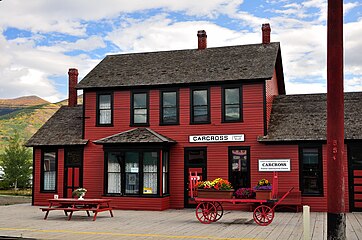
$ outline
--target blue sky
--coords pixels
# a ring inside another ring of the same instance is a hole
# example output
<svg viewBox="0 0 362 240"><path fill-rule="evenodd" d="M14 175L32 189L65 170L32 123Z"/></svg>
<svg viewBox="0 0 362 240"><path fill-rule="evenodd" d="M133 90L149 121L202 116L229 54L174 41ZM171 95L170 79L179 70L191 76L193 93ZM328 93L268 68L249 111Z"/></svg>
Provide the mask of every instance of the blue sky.
<svg viewBox="0 0 362 240"><path fill-rule="evenodd" d="M326 35L327 1L323 0L292 1L286 0L153 0L104 0L100 1L88 0L34 0L30 1L14 0L2 0L0 4L0 98L12 98L28 95L36 95L53 102L67 98L67 72L69 68L78 68L80 80L108 54L197 48L197 30L206 30L208 37L208 47L261 43L261 23L271 23L271 41L281 42L282 55L287 94L294 94L326 92ZM362 91L362 2L358 0L344 0L345 91Z"/></svg>

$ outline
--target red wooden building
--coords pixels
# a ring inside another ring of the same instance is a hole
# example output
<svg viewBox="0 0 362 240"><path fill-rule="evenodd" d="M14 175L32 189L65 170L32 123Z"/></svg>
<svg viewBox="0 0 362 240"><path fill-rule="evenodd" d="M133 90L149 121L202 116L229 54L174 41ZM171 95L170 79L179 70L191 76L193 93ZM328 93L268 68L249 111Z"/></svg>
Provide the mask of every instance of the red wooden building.
<svg viewBox="0 0 362 240"><path fill-rule="evenodd" d="M326 94L302 95L285 95L283 72L280 43L270 43L270 28L267 23L263 28L263 42L260 44L207 48L205 31L198 31L198 49L113 55L107 56L77 84L78 70L69 69L69 106L63 107L26 143L34 149L33 205L44 205L55 193L62 197L70 197L74 188L85 187L88 191L86 197L97 198L111 198L113 207L121 209L136 209L159 210L188 207L190 203L188 198L187 179L189 171L198 171L204 180L219 177L229 180L235 188L255 186L260 178L272 178L274 168L279 166L279 187L281 191L293 186L301 192L302 203L310 205L313 211L326 211L326 118ZM346 192L345 196L347 211L362 211L362 114L360 108L362 93L348 93L346 97L346 143L345 166ZM78 106L76 89L83 89L83 104Z"/></svg>

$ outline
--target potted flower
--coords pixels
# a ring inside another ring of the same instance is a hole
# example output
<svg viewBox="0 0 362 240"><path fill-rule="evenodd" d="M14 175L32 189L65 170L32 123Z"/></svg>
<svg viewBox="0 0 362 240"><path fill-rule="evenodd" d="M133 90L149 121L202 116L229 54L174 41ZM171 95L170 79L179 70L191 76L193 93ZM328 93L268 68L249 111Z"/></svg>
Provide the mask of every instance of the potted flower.
<svg viewBox="0 0 362 240"><path fill-rule="evenodd" d="M232 198L234 190L232 189L232 185L228 181L221 178L217 178L212 181L201 181L197 183L198 195L199 198Z"/></svg>
<svg viewBox="0 0 362 240"><path fill-rule="evenodd" d="M254 199L255 197L255 191L251 188L239 188L239 189L235 191L235 197L241 199Z"/></svg>
<svg viewBox="0 0 362 240"><path fill-rule="evenodd" d="M83 188L79 188L77 189L72 192L72 196L74 197L78 197L78 200L84 200L84 198L83 198L85 194L87 191L87 189Z"/></svg>
<svg viewBox="0 0 362 240"><path fill-rule="evenodd" d="M262 178L264 179L259 180L257 184L254 188L256 195L256 199L260 199L258 200L265 199L271 199L271 194L272 186L268 179Z"/></svg>

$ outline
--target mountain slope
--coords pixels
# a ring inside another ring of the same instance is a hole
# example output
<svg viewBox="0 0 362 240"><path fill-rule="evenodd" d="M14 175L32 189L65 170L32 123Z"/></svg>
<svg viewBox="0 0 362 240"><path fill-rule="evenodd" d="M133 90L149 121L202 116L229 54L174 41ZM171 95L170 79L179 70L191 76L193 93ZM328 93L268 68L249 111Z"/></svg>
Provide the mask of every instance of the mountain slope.
<svg viewBox="0 0 362 240"><path fill-rule="evenodd" d="M49 102L43 99L36 96L24 96L26 97L21 97L13 99L0 99L0 116L8 114L12 112L18 111L25 108L32 106L42 105L45 104L49 104Z"/></svg>
<svg viewBox="0 0 362 240"><path fill-rule="evenodd" d="M0 153L2 152L10 136L12 136L16 130L25 141L27 141L47 120L61 107L59 106L67 105L67 99L57 103L50 103L44 100L42 101L40 100L32 103L41 103L37 105L33 105L29 104L28 106L18 109L10 113L0 116ZM13 103L11 98L8 102L9 106L22 106ZM81 104L82 102L82 95L78 97L78 103ZM22 104L26 104L23 101Z"/></svg>

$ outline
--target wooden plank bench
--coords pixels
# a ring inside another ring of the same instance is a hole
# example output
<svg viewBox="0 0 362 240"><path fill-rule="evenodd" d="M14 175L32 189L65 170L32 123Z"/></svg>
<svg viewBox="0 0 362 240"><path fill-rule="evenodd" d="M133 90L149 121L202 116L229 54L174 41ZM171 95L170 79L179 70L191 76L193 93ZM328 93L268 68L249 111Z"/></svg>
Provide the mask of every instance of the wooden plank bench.
<svg viewBox="0 0 362 240"><path fill-rule="evenodd" d="M293 191L289 193L289 194L276 208L277 210L290 209L294 210L295 209L298 213L302 207L302 200L301 191L297 190L294 189ZM282 193L278 193L278 198L280 198L286 193L280 192Z"/></svg>

